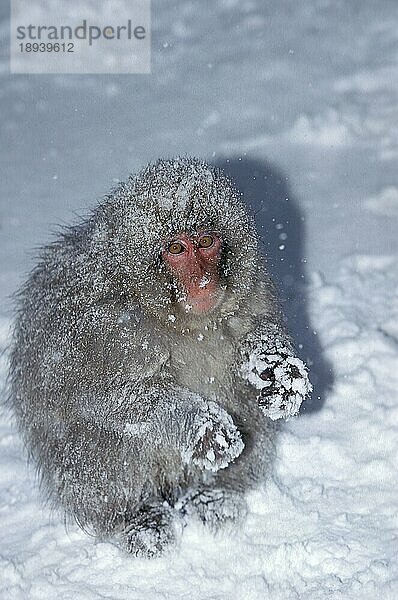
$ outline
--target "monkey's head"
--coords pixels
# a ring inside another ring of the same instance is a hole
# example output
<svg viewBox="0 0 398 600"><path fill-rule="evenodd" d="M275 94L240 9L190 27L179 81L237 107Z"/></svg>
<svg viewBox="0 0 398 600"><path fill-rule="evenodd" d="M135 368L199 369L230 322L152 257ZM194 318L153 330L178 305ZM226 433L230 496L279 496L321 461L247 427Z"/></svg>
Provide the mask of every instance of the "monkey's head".
<svg viewBox="0 0 398 600"><path fill-rule="evenodd" d="M183 324L188 327L191 320L218 319L223 316L234 314L249 297L258 279L259 268L258 241L254 226L236 189L224 173L200 160L192 158L176 158L151 164L117 188L106 200L101 217L106 219L106 228L110 235L109 258L113 263L113 273L117 273L118 286L126 297L131 297L138 301L143 309L172 326Z"/></svg>

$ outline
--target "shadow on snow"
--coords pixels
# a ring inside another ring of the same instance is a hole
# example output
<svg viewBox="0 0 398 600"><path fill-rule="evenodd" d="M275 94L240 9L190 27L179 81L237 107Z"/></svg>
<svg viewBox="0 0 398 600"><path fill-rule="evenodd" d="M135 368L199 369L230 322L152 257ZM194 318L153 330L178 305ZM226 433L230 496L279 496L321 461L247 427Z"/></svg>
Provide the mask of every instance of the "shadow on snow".
<svg viewBox="0 0 398 600"><path fill-rule="evenodd" d="M289 188L287 177L271 164L256 159L240 158L227 159L217 162L216 166L221 168L230 176L244 196L245 201L254 215L261 240L263 252L267 258L268 268L279 290L288 327L291 333L300 357L307 362L310 372L310 378L314 388L312 396L303 406L303 412L311 413L320 410L324 402L326 392L332 388L334 378L331 366L324 356L320 342L311 325L308 309L307 286L305 263L305 227L304 218Z"/></svg>

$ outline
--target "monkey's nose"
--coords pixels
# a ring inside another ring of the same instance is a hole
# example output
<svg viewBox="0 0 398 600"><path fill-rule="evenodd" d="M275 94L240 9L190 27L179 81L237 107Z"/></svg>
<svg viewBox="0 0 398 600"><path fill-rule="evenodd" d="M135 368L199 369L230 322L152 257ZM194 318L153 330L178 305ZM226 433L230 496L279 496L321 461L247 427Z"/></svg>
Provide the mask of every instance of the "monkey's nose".
<svg viewBox="0 0 398 600"><path fill-rule="evenodd" d="M212 277L210 273L201 269L199 271L191 275L190 281L190 285L197 287L200 289L205 290L211 282L212 281Z"/></svg>

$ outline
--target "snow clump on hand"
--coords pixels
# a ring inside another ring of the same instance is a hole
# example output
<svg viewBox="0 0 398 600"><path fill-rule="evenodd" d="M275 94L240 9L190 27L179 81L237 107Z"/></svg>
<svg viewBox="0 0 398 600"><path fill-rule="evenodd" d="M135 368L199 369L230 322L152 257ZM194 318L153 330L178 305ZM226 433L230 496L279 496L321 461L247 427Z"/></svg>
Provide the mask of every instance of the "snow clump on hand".
<svg viewBox="0 0 398 600"><path fill-rule="evenodd" d="M252 350L242 367L242 376L258 390L257 400L264 415L273 420L290 417L297 415L303 401L313 389L308 377L308 371L303 361L291 354L288 348L278 348L277 352L273 353L273 348L268 355L262 347Z"/></svg>

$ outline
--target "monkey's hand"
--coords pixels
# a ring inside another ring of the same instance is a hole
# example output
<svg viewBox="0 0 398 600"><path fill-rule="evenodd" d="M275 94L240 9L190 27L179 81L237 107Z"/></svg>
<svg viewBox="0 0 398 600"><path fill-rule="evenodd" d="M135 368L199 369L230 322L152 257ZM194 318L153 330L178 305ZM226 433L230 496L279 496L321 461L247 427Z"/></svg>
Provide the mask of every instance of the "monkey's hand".
<svg viewBox="0 0 398 600"><path fill-rule="evenodd" d="M258 403L264 415L274 420L285 418L296 415L299 411L301 404L312 390L312 386L309 380L307 367L300 359L294 356L290 342L282 339L275 335L276 329L272 326L269 332L265 331L255 345L249 339L249 349L246 348L245 361L241 368L243 377L247 380L256 388Z"/></svg>
<svg viewBox="0 0 398 600"><path fill-rule="evenodd" d="M201 468L215 472L226 467L238 457L243 450L244 446L240 433L235 426L230 415L215 403L210 401L206 403L206 410L200 411L195 417L193 432L188 448L184 453L183 458L186 463L192 463Z"/></svg>

